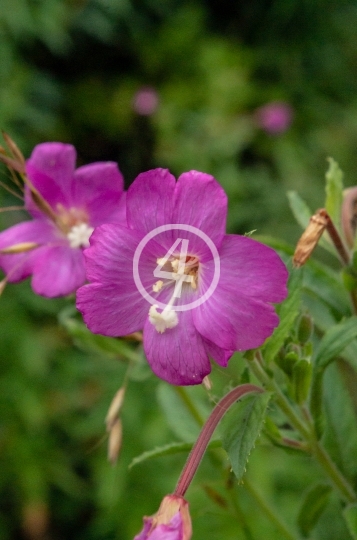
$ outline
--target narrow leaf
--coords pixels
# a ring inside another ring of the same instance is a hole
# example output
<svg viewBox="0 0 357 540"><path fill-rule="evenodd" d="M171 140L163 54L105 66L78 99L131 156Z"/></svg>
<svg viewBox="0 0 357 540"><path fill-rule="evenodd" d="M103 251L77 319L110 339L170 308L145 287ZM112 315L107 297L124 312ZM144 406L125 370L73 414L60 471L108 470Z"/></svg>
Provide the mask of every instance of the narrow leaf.
<svg viewBox="0 0 357 540"><path fill-rule="evenodd" d="M344 509L343 514L345 520L349 531L353 539L353 540L357 540L357 504L353 504L348 506Z"/></svg>
<svg viewBox="0 0 357 540"><path fill-rule="evenodd" d="M193 446L194 442L189 443L185 442L175 442L147 451L146 451L133 459L129 465L129 469L135 466L148 460L153 458L176 454L186 452L190 452ZM208 449L220 447L222 445L221 441L217 440L213 440L208 444Z"/></svg>
<svg viewBox="0 0 357 540"><path fill-rule="evenodd" d="M290 207L294 216L296 220L303 229L305 229L309 222L310 218L314 213L296 191L288 191L287 195Z"/></svg>
<svg viewBox="0 0 357 540"><path fill-rule="evenodd" d="M298 526L303 536L308 536L310 532L316 524L328 502L329 496L332 490L331 486L324 484L318 484L308 491L303 502L298 515Z"/></svg>
<svg viewBox="0 0 357 540"><path fill-rule="evenodd" d="M326 194L325 207L332 220L338 229L340 225L341 211L343 195L343 174L337 162L332 158L328 158L329 166L326 176L326 184L325 188Z"/></svg>
<svg viewBox="0 0 357 540"><path fill-rule="evenodd" d="M272 361L282 346L292 327L299 312L301 299L301 288L303 276L303 271L294 268L291 272L288 283L288 287L289 293L287 299L280 305L279 310L280 323L267 342L263 353L265 358L268 363Z"/></svg>
<svg viewBox="0 0 357 540"><path fill-rule="evenodd" d="M319 368L325 369L332 360L342 353L345 348L357 337L357 316L352 316L352 317L339 323L331 328L326 332L318 346L315 348L313 360L316 367Z"/></svg>
<svg viewBox="0 0 357 540"><path fill-rule="evenodd" d="M222 444L228 454L232 468L239 481L243 476L248 458L262 427L265 416L270 394L265 392L245 399L239 402L229 410L222 422Z"/></svg>

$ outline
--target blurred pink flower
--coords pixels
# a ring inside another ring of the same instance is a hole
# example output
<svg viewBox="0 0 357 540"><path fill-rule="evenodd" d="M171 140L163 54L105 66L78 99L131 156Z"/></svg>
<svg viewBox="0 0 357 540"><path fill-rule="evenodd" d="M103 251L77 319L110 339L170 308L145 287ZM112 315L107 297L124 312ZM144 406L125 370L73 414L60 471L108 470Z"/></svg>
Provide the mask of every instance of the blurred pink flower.
<svg viewBox="0 0 357 540"><path fill-rule="evenodd" d="M291 106L284 102L277 101L268 103L256 110L254 116L259 127L268 133L274 135L280 134L286 131L291 125L293 118L293 110Z"/></svg>
<svg viewBox="0 0 357 540"><path fill-rule="evenodd" d="M157 513L150 517L144 517L144 525L143 529L133 540L190 540L192 535L192 529L191 520L188 507L188 503L182 497L174 495L167 495L164 498Z"/></svg>
<svg viewBox="0 0 357 540"><path fill-rule="evenodd" d="M150 87L141 87L135 94L133 100L133 108L136 113L140 115L148 116L154 113L158 107L159 101L159 97L157 92L154 88Z"/></svg>

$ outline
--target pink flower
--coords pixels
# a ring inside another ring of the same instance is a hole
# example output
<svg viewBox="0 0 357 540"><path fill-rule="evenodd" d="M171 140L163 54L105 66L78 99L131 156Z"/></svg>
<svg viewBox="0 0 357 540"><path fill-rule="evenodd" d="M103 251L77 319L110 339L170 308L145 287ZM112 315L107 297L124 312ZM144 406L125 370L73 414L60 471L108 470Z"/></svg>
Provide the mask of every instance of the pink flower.
<svg viewBox="0 0 357 540"><path fill-rule="evenodd" d="M157 513L151 517L144 517L144 527L140 534L136 535L134 540L190 540L192 535L192 529L190 516L187 502L181 497L174 495L167 495L163 500Z"/></svg>
<svg viewBox="0 0 357 540"><path fill-rule="evenodd" d="M209 356L224 367L234 351L255 348L261 345L279 323L272 303L283 301L286 295L287 270L277 254L270 248L247 237L225 234L227 207L227 198L222 188L212 176L195 171L182 174L177 183L168 170L156 169L139 175L127 192L127 227L109 224L97 227L90 240L91 247L85 251L88 284L77 290L77 306L92 332L110 336L123 336L142 329L144 333L144 350L153 371L161 378L173 384L183 385L198 384L211 370ZM142 284L138 288L138 275Z"/></svg>
<svg viewBox="0 0 357 540"><path fill-rule="evenodd" d="M76 151L72 145L52 142L41 144L35 147L30 158L26 161L26 175L33 188L25 183L25 208L33 219L18 224L0 233L0 249L13 253L0 255L0 267L6 272L8 282L19 282L32 274L32 288L37 294L49 297L66 295L75 291L85 280L85 272L83 249L89 245L89 238L95 226L108 222L120 223L125 221L125 201L123 195L123 178L116 164L111 162L98 162L75 169ZM29 250L23 251L27 245Z"/></svg>
<svg viewBox="0 0 357 540"><path fill-rule="evenodd" d="M285 102L274 102L268 103L256 110L255 117L258 125L269 134L275 135L283 133L290 127L293 117L293 111L290 105Z"/></svg>
<svg viewBox="0 0 357 540"><path fill-rule="evenodd" d="M153 88L149 87L143 87L135 93L133 101L133 108L136 113L140 115L147 116L153 114L156 110L159 104L159 99L157 91Z"/></svg>

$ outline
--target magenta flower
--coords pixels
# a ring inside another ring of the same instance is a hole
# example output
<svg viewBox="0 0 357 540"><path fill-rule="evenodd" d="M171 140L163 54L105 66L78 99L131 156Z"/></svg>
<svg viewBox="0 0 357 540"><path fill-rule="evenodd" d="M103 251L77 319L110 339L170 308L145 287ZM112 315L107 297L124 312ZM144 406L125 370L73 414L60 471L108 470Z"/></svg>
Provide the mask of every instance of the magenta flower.
<svg viewBox="0 0 357 540"><path fill-rule="evenodd" d="M77 290L77 305L91 331L108 336L122 336L143 329L145 353L153 371L161 378L173 384L183 385L198 384L211 370L209 356L220 365L225 367L232 353L261 346L279 322L272 303L283 301L286 295L287 270L277 254L270 248L247 237L225 234L227 199L223 189L212 176L195 171L182 174L177 183L168 170L157 169L140 174L127 192L127 227L109 224L97 227L90 240L91 247L85 251L88 284Z"/></svg>
<svg viewBox="0 0 357 540"><path fill-rule="evenodd" d="M144 527L140 534L136 535L134 540L190 540L192 535L192 529L191 520L188 507L188 503L182 497L174 495L167 495L163 500L157 513L151 517L144 517Z"/></svg>
<svg viewBox="0 0 357 540"><path fill-rule="evenodd" d="M255 117L257 123L263 130L272 135L277 135L286 131L291 125L293 118L293 110L289 104L277 101L268 103L256 110Z"/></svg>
<svg viewBox="0 0 357 540"><path fill-rule="evenodd" d="M30 158L26 161L25 208L33 219L16 225L0 233L0 249L4 254L0 255L0 267L6 272L8 282L19 282L32 274L32 288L37 294L49 297L66 295L75 291L85 280L85 272L83 249L89 245L89 238L95 227L106 222L120 223L125 221L125 201L123 195L123 178L116 164L111 162L98 162L75 169L76 151L72 145L52 142L41 144L35 147Z"/></svg>

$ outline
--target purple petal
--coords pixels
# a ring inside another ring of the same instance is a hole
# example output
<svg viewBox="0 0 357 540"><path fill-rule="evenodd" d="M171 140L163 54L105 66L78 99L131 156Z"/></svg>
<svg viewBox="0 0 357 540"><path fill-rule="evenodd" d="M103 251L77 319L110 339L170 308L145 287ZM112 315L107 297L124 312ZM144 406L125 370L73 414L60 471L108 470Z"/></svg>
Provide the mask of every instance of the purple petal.
<svg viewBox="0 0 357 540"><path fill-rule="evenodd" d="M33 264L33 270L32 287L35 293L49 298L64 296L74 292L85 282L85 269L82 249L73 249L67 246L45 246L36 250L36 258Z"/></svg>
<svg viewBox="0 0 357 540"><path fill-rule="evenodd" d="M223 367L227 366L229 360L234 353L234 351L228 350L222 349L224 348L219 347L212 342L207 339L202 338L204 342L205 347L208 354L216 363Z"/></svg>
<svg viewBox="0 0 357 540"><path fill-rule="evenodd" d="M191 311L176 312L179 320L178 325L173 328L166 329L164 333L159 333L147 318L144 328L144 349L149 363L154 373L159 377L172 384L179 385L192 385L201 383L204 377L211 371L211 367L203 341L193 324Z"/></svg>
<svg viewBox="0 0 357 540"><path fill-rule="evenodd" d="M51 223L45 220L33 220L20 223L0 233L0 249L24 242L35 242L41 245L46 244L54 239L56 231ZM33 261L36 256L37 248L27 252L16 254L0 255L0 267L8 275L8 282L17 282L29 276L32 272Z"/></svg>
<svg viewBox="0 0 357 540"><path fill-rule="evenodd" d="M195 326L200 333L219 347L228 350L246 350L260 346L271 335L279 320L270 302L280 302L286 297L287 270L278 256L272 249L246 237L226 236L220 249L221 267L220 279L216 289L210 297L194 311L193 316ZM202 270L201 277L201 286L203 290L207 288L212 279L213 273L213 262L209 261Z"/></svg>
<svg viewBox="0 0 357 540"><path fill-rule="evenodd" d="M121 336L142 329L150 308L150 304L140 293L134 280L133 269L133 262L135 251L142 237L139 232L114 225L107 224L96 228L91 238L91 247L85 250L87 277L92 283L81 288L77 293L77 307L82 313L87 326L94 332L110 336ZM156 266L155 244L151 242L143 251L140 258L139 272L144 290L152 291L152 285L156 280L153 275L153 271Z"/></svg>
<svg viewBox="0 0 357 540"><path fill-rule="evenodd" d="M174 195L176 180L166 169L155 169L140 174L134 181L128 190L127 197L127 219L129 227L146 234L160 226L172 223L172 216Z"/></svg>
<svg viewBox="0 0 357 540"><path fill-rule="evenodd" d="M71 192L72 181L75 168L76 157L76 153L75 149L72 145L54 142L50 142L37 145L34 149L30 157L27 161L26 166L30 166L45 175L51 178L59 186L65 191ZM38 188L36 182L36 178L30 178L35 187Z"/></svg>
<svg viewBox="0 0 357 540"><path fill-rule="evenodd" d="M122 175L118 168L117 164L112 162L94 163L78 168L74 174L74 179L72 187L72 205L81 208L85 208L88 212L91 225L94 227L104 223L112 222L118 212L122 214L122 210L119 206L120 200L123 193L124 184Z"/></svg>
<svg viewBox="0 0 357 540"><path fill-rule="evenodd" d="M179 223L191 225L203 232L219 247L225 234L227 210L227 197L223 189L215 179L210 175L196 171L191 171L181 175L178 179L175 191L175 203L173 215L173 223ZM191 239L192 245L191 250L195 249L195 244L202 246L196 235L192 235Z"/></svg>
<svg viewBox="0 0 357 540"><path fill-rule="evenodd" d="M36 146L26 164L26 171L27 175L34 186L41 194L46 201L54 208L59 203L66 206L70 205L72 189L73 174L75 169L76 153L75 149L72 145L52 142L53 143L44 143ZM28 210L33 216L38 216L39 212L32 200L27 189L25 203Z"/></svg>

